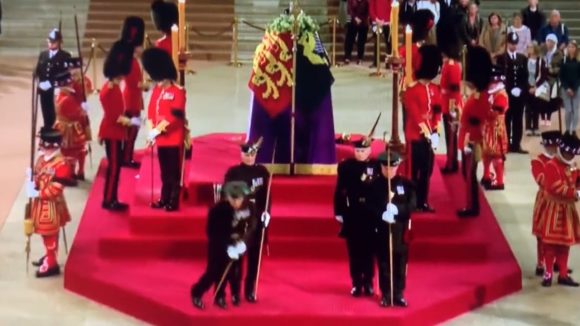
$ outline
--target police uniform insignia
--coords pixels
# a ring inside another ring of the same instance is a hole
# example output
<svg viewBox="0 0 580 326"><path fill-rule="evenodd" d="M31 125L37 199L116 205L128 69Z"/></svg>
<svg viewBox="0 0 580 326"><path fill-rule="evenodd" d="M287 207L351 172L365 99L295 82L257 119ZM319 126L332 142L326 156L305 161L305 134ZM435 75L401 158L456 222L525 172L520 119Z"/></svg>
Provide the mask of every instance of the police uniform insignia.
<svg viewBox="0 0 580 326"><path fill-rule="evenodd" d="M404 187L402 185L398 185L396 188L396 191L398 195L404 195L405 193Z"/></svg>
<svg viewBox="0 0 580 326"><path fill-rule="evenodd" d="M252 179L252 183L251 190L253 193L255 190L263 185L263 178L261 177L257 178Z"/></svg>

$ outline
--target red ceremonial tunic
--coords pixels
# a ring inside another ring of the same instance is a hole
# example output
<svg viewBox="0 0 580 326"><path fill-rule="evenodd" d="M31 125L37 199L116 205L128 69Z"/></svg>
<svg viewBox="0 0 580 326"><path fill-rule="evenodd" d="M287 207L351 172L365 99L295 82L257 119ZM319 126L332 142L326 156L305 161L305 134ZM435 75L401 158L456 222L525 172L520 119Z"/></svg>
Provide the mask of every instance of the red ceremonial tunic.
<svg viewBox="0 0 580 326"><path fill-rule="evenodd" d="M491 108L488 112L488 116L484 124L483 133L484 137L483 150L483 155L487 157L496 158L503 158L507 152L508 146L507 131L505 123L505 114L509 107L509 101L508 96L502 84L498 86L494 90L489 92L489 101Z"/></svg>
<svg viewBox="0 0 580 326"><path fill-rule="evenodd" d="M405 138L408 143L430 136L432 132L436 132L437 127L441 118L441 111L437 112L437 108L441 109L441 95L438 86L430 82L426 84L419 82L413 82L404 93L403 104L407 115L405 129Z"/></svg>
<svg viewBox="0 0 580 326"><path fill-rule="evenodd" d="M124 81L124 86L122 91L123 97L124 102L125 112L128 116L134 117L139 116L140 112L143 108L143 101L142 90L140 86L143 80L143 75L141 67L137 59L133 58L132 66L129 75L125 76Z"/></svg>
<svg viewBox="0 0 580 326"><path fill-rule="evenodd" d="M539 236L541 227L543 221L545 205L545 195L544 191L545 179L545 170L546 164L552 159L543 153L534 158L531 162L531 168L532 174L539 188L536 195L534 207L533 212L533 217L532 232L535 236Z"/></svg>
<svg viewBox="0 0 580 326"><path fill-rule="evenodd" d="M76 95L62 89L55 101L56 103L56 115L57 115L55 127L60 133L62 137L62 141L61 148L64 150L74 150L76 149L83 150L87 141L85 130L87 118L86 113L81 109L81 104Z"/></svg>
<svg viewBox="0 0 580 326"><path fill-rule="evenodd" d="M31 217L34 227L35 233L46 236L58 234L60 228L68 223L71 219L63 193L64 186L62 185L61 180L68 180L72 179L72 171L69 164L61 153L57 153L51 158L46 161L43 154L37 160L34 170L34 181L39 192L39 197L33 199L31 207Z"/></svg>
<svg viewBox="0 0 580 326"><path fill-rule="evenodd" d="M121 123L119 119L124 116L124 105L123 98L120 86L108 81L106 81L102 88L99 95L104 112L99 131L99 139L101 140L105 139L110 140L125 140L127 136L127 128Z"/></svg>
<svg viewBox="0 0 580 326"><path fill-rule="evenodd" d="M185 90L176 84L172 84L165 88L158 84L153 89L148 108L148 118L151 122L153 127L155 127L164 121L168 123L167 127L162 132L155 140L158 147L183 146L185 134L185 111L186 99Z"/></svg>
<svg viewBox="0 0 580 326"><path fill-rule="evenodd" d="M170 34L165 34L164 36L155 41L155 47L160 48L167 52L171 57L172 55L172 38Z"/></svg>
<svg viewBox="0 0 580 326"><path fill-rule="evenodd" d="M544 169L545 208L543 210L542 224L540 227L540 233L543 243L557 245L570 246L580 242L580 226L579 217L575 206L576 202L576 182L578 178L578 171L556 157L547 162Z"/></svg>
<svg viewBox="0 0 580 326"><path fill-rule="evenodd" d="M451 59L444 61L441 72L440 84L442 97L442 114L449 114L450 103L451 99L455 101L455 109L461 111L463 105L463 101L461 91L462 72L462 68L460 64Z"/></svg>
<svg viewBox="0 0 580 326"><path fill-rule="evenodd" d="M85 91L85 97L83 97L82 88L82 84L81 80L75 81L73 81L73 87L75 91L74 95L80 103L84 101L86 101L86 97L93 92L94 88L91 79L86 76L84 77Z"/></svg>
<svg viewBox="0 0 580 326"><path fill-rule="evenodd" d="M372 23L377 20L381 20L390 23L391 7L391 0L369 0L369 12Z"/></svg>
<svg viewBox="0 0 580 326"><path fill-rule="evenodd" d="M460 124L458 140L458 146L461 150L470 142L476 145L481 145L483 141L483 124L488 115L490 108L490 104L488 100L488 95L486 91L480 93L478 92L471 94L465 103L463 109L460 121Z"/></svg>

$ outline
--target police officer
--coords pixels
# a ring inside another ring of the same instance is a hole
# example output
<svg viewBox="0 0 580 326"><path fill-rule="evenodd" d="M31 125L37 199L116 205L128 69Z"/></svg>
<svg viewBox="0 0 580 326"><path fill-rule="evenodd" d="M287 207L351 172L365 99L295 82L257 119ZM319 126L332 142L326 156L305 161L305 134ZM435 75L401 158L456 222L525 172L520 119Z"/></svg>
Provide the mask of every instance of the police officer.
<svg viewBox="0 0 580 326"><path fill-rule="evenodd" d="M410 226L411 212L415 211L416 201L415 189L412 182L404 177L396 174L396 172L401 160L399 155L394 152L384 152L379 157L381 169L381 174L372 181L372 206L375 212L374 254L377 258L379 266L379 284L382 296L379 304L383 307L393 306L406 307L407 303L403 294L406 284L406 273L408 257L408 250L406 240ZM391 276L393 285L391 290Z"/></svg>
<svg viewBox="0 0 580 326"><path fill-rule="evenodd" d="M218 286L221 279L228 267L229 262L233 262L231 268L240 257L247 249L248 236L252 231L251 217L253 208L245 198L251 191L244 181L231 181L224 185L224 197L209 210L207 223L208 253L206 270L197 283L192 286L190 293L193 305L201 310L205 307L202 298L203 294L209 290L212 285ZM215 304L222 309L226 308L224 285L223 283L217 291ZM230 268L228 279L234 280Z"/></svg>
<svg viewBox="0 0 580 326"><path fill-rule="evenodd" d="M505 84L509 99L509 109L505 115L505 119L507 130L507 135L509 142L509 152L526 154L527 152L521 149L521 141L523 133L523 118L525 101L525 97L528 92L528 84L527 57L521 53L517 53L516 50L519 39L518 35L513 32L509 32L507 38L507 51L497 59L498 66L502 67L505 73L506 79Z"/></svg>
<svg viewBox="0 0 580 326"><path fill-rule="evenodd" d="M62 41L62 34L57 28L50 31L47 40L47 49L40 53L35 71L35 74L38 79L38 85L42 112L44 123L42 130L51 130L56 120L54 97L54 90L53 86L56 76L60 73L66 70L66 62L71 58L71 54L61 49Z"/></svg>
<svg viewBox="0 0 580 326"><path fill-rule="evenodd" d="M371 150L371 138L365 138L355 143L355 151L354 158L350 158L343 161L338 165L338 174L334 200L335 219L342 224L340 236L346 239L352 285L351 296L360 297L363 293L367 296L373 296L373 283L374 271L372 257L372 245L368 239L372 236L374 228L373 216L374 212L368 205L367 200L371 190L372 181L379 176L379 166L376 160L370 158Z"/></svg>
<svg viewBox="0 0 580 326"><path fill-rule="evenodd" d="M254 232L248 245L248 252L247 271L244 289L246 300L251 303L255 303L257 299L255 289L260 253L260 248L262 236L268 226L270 220L270 216L268 212L271 205L266 203L269 191L268 187L269 183L270 175L266 167L260 164L256 164L256 156L261 143L261 139L255 143L249 142L241 145L241 163L237 165L230 167L226 173L224 183L226 184L231 181L238 180L244 181L250 187L249 201L255 205L255 213L252 217L255 219L256 227ZM238 305L239 301L241 270L238 270L238 277L237 284L232 283L232 304ZM242 266L238 263L238 269Z"/></svg>

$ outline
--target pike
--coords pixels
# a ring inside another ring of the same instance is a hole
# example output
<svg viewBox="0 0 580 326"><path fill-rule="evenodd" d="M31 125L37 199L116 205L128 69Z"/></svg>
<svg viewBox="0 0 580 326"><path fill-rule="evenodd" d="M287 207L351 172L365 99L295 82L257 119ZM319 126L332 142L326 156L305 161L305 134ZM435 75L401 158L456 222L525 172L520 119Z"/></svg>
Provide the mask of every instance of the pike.
<svg viewBox="0 0 580 326"><path fill-rule="evenodd" d="M30 171L30 181L34 181L33 171L34 167L35 147L35 138L37 121L38 109L38 104L37 97L38 95L36 91L37 87L37 78L34 72L32 78L31 105L31 132L30 155L30 163L29 167ZM25 227L25 234L27 238L25 243L26 263L26 269L27 275L29 270L30 254L31 249L30 245L30 241L32 228L31 211L32 205L32 198L29 198L28 202L25 207L25 219L24 223Z"/></svg>
<svg viewBox="0 0 580 326"><path fill-rule="evenodd" d="M77 46L77 50L80 62L81 74L80 79L81 77L81 91L83 103L87 101L85 83L85 77L83 67L84 67L83 58L81 51L80 37L79 35L78 20L75 12L74 17L75 33ZM88 151L90 163L91 169L93 165L92 158L92 148L90 142L87 142L88 147ZM88 114L86 116L86 128L90 128L90 120ZM89 139L93 137L88 137Z"/></svg>
<svg viewBox="0 0 580 326"><path fill-rule="evenodd" d="M382 113L383 112L380 112L377 117L371 130L367 138L372 138L375 132L377 126L381 117Z"/></svg>

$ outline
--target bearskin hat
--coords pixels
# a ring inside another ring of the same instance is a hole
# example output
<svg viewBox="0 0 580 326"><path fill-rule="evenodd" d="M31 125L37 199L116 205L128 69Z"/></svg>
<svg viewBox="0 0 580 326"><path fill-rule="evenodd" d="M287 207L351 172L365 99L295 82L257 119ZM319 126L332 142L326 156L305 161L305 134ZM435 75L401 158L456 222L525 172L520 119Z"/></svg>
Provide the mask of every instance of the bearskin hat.
<svg viewBox="0 0 580 326"><path fill-rule="evenodd" d="M121 40L135 47L142 46L144 42L145 28L145 24L143 19L139 17L135 16L126 17L122 28L121 35Z"/></svg>
<svg viewBox="0 0 580 326"><path fill-rule="evenodd" d="M484 48L480 46L473 47L468 47L466 62L466 81L472 83L475 88L479 91L483 91L490 83L492 76L492 61L489 52Z"/></svg>
<svg viewBox="0 0 580 326"><path fill-rule="evenodd" d="M109 51L104 63L103 70L104 76L109 79L115 78L128 75L130 73L132 64L133 56L133 47L121 41L116 41L113 45Z"/></svg>
<svg viewBox="0 0 580 326"><path fill-rule="evenodd" d="M149 48L143 52L142 59L142 63L145 70L154 81L160 81L166 79L173 80L173 81L177 80L177 71L174 63L170 55L165 51L159 48Z"/></svg>
<svg viewBox="0 0 580 326"><path fill-rule="evenodd" d="M422 9L415 12L411 20L411 25L413 32L412 41L417 42L424 41L427 37L430 30L434 27L435 23L435 18L433 12L426 9Z"/></svg>
<svg viewBox="0 0 580 326"><path fill-rule="evenodd" d="M439 73L442 65L442 60L441 53L436 45L424 45L419 48L420 59L420 64L419 69L415 72L416 79L426 79L431 80L435 78Z"/></svg>
<svg viewBox="0 0 580 326"><path fill-rule="evenodd" d="M171 28L173 25L178 23L178 9L176 4L171 2L166 2L162 0L154 0L151 5L151 13L152 19L157 30L161 31L167 34L171 33Z"/></svg>

